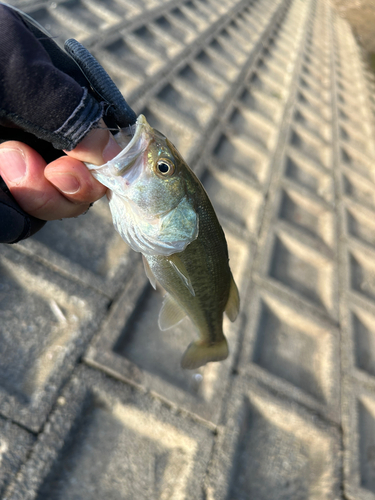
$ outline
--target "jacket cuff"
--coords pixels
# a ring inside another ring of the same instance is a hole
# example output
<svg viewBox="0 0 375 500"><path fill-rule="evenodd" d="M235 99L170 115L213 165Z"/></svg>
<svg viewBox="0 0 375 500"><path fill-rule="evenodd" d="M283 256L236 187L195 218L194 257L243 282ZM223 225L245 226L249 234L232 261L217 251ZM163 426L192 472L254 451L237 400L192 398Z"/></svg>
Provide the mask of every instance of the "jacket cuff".
<svg viewBox="0 0 375 500"><path fill-rule="evenodd" d="M88 92L86 88L83 88L83 95L79 104L70 116L61 127L52 133L51 141L54 147L58 149L70 151L75 148L82 139L86 136L89 131L96 126L103 114L103 106L94 99Z"/></svg>

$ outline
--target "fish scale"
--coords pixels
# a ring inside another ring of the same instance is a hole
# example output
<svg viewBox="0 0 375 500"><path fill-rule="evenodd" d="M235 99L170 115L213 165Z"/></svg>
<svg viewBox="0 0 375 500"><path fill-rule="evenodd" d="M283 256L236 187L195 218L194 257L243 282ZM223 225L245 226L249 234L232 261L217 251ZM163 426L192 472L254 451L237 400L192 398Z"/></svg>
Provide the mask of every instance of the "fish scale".
<svg viewBox="0 0 375 500"><path fill-rule="evenodd" d="M202 201L197 207L200 223L200 230L198 238L189 245L183 252L178 255L185 265L190 277L195 293L194 297L185 286L178 286L181 281L176 275L172 288L162 276L158 267L163 257L157 257L147 258L150 266L156 277L165 290L175 296L180 305L189 311L188 315L201 332L205 332L210 342L214 342L223 335L222 328L222 317L228 298L231 274L228 266L223 265L228 259L226 240L216 216L204 191L202 190L201 197ZM197 191L200 187L196 179Z"/></svg>

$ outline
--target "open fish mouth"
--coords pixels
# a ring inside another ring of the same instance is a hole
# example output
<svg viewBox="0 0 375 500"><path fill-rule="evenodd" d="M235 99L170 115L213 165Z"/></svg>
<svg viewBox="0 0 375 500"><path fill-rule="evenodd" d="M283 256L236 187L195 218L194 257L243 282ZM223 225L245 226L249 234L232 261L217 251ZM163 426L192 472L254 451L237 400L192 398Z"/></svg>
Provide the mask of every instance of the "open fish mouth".
<svg viewBox="0 0 375 500"><path fill-rule="evenodd" d="M124 134L122 134L118 141L122 146L121 142L125 142L132 136L130 140L118 155L107 163L111 173L117 176L125 176L131 168L146 150L151 139L152 129L143 115L139 115L135 125L129 127Z"/></svg>
<svg viewBox="0 0 375 500"><path fill-rule="evenodd" d="M119 145L124 147L118 155L103 165L99 166L88 163L86 165L96 178L100 182L108 188L116 191L119 187L118 180L122 176L121 189L125 189L136 181L143 171L144 165L143 156L146 152L152 137L153 130L148 123L144 115L140 115L137 119L136 124L120 131L115 138Z"/></svg>

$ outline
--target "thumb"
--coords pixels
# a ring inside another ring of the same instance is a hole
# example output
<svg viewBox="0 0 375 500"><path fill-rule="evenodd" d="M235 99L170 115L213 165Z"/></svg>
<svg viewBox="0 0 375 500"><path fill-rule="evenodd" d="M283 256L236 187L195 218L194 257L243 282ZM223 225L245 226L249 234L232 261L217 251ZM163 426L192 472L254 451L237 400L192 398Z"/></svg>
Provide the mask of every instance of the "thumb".
<svg viewBox="0 0 375 500"><path fill-rule="evenodd" d="M65 151L66 154L71 157L81 161L91 163L97 165L101 165L106 162L115 157L121 150L120 146L116 142L113 136L107 128L103 120L99 121L99 128L96 128L90 131L84 139L71 151Z"/></svg>

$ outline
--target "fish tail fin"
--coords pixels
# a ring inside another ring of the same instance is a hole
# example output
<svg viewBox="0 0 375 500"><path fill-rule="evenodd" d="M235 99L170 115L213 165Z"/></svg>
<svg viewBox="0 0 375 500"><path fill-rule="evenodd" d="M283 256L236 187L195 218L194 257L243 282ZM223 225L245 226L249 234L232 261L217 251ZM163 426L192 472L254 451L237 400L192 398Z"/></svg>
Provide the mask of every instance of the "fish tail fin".
<svg viewBox="0 0 375 500"><path fill-rule="evenodd" d="M206 363L214 361L220 361L225 359L229 356L229 351L227 341L224 336L223 339L218 342L210 343L203 341L199 341L193 342L189 345L184 354L181 361L181 367L185 369L195 369L206 364Z"/></svg>

